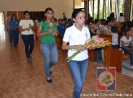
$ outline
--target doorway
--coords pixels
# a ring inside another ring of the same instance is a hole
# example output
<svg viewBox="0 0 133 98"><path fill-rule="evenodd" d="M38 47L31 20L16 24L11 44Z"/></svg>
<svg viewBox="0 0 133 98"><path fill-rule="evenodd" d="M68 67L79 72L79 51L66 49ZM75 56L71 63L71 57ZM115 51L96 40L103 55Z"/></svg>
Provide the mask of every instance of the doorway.
<svg viewBox="0 0 133 98"><path fill-rule="evenodd" d="M5 28L4 23L4 13L2 12L0 12L0 31L4 31Z"/></svg>

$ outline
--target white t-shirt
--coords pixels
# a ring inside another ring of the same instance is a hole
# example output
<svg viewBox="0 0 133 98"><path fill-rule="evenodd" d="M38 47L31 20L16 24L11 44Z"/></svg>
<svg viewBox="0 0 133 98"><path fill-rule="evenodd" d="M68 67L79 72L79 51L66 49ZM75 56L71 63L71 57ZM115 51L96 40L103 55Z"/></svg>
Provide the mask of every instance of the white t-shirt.
<svg viewBox="0 0 133 98"><path fill-rule="evenodd" d="M125 20L124 16L120 16L118 20L118 22L124 22Z"/></svg>
<svg viewBox="0 0 133 98"><path fill-rule="evenodd" d="M31 24L33 26L34 25L33 21L29 19L30 20L21 20L19 24L20 27L21 25L22 29L27 28L29 28ZM33 32L31 28L29 31L27 30L21 32L22 35L29 35L33 34Z"/></svg>
<svg viewBox="0 0 133 98"><path fill-rule="evenodd" d="M111 33L111 25L108 29L107 26L104 26L103 29L104 31L105 29L106 33Z"/></svg>
<svg viewBox="0 0 133 98"><path fill-rule="evenodd" d="M118 34L116 33L111 33L112 35L112 45L118 45Z"/></svg>
<svg viewBox="0 0 133 98"><path fill-rule="evenodd" d="M85 26L84 25L81 31L76 28L75 25L74 23L74 25L66 29L63 39L63 41L68 42L69 42L70 47L72 45L84 45L88 38L90 38L90 34L89 29ZM85 50L83 51L74 57L72 60L80 61L84 60L88 58L88 50ZM69 57L77 51L72 50L68 50L68 57Z"/></svg>
<svg viewBox="0 0 133 98"><path fill-rule="evenodd" d="M100 27L96 25L94 25L95 30L96 29L100 29Z"/></svg>
<svg viewBox="0 0 133 98"><path fill-rule="evenodd" d="M124 35L120 40L120 47L122 47L122 41L124 41L124 46L127 46L127 48L132 40L132 36L131 38L130 35L128 40Z"/></svg>

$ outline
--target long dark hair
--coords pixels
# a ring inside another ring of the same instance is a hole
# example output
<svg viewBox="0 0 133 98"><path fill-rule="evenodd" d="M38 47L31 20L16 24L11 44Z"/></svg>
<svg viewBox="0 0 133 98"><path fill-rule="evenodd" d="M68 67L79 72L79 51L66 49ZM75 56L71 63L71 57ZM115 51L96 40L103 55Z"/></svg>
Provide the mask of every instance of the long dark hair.
<svg viewBox="0 0 133 98"><path fill-rule="evenodd" d="M17 18L16 14L12 14L11 19L12 21L14 16L15 16L15 20L17 20Z"/></svg>
<svg viewBox="0 0 133 98"><path fill-rule="evenodd" d="M53 9L49 7L47 8L46 8L44 13L45 15L48 11L52 11L54 13ZM46 18L44 14L44 18L43 21L46 21ZM54 17L52 18L54 19ZM53 20L53 21L54 21L55 20Z"/></svg>

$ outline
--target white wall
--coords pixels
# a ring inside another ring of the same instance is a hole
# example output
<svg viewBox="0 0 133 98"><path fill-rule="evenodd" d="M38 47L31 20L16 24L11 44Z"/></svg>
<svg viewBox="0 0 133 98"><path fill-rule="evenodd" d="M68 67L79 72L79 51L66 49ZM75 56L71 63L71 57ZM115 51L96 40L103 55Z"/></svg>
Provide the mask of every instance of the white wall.
<svg viewBox="0 0 133 98"><path fill-rule="evenodd" d="M56 19L57 18L61 18L63 17L62 13L64 12L66 13L66 17L69 18L71 17L71 14L73 10L73 0L0 0L0 10L5 12L10 11L26 11L24 10L33 11L43 11L46 9L44 8L50 7L54 10L55 14Z"/></svg>

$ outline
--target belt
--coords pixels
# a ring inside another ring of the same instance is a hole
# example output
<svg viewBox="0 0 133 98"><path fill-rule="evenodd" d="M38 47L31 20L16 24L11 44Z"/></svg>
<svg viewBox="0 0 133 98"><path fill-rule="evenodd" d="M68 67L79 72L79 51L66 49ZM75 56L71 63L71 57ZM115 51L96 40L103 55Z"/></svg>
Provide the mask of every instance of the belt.
<svg viewBox="0 0 133 98"><path fill-rule="evenodd" d="M18 28L14 29L10 29L13 30L18 30Z"/></svg>

